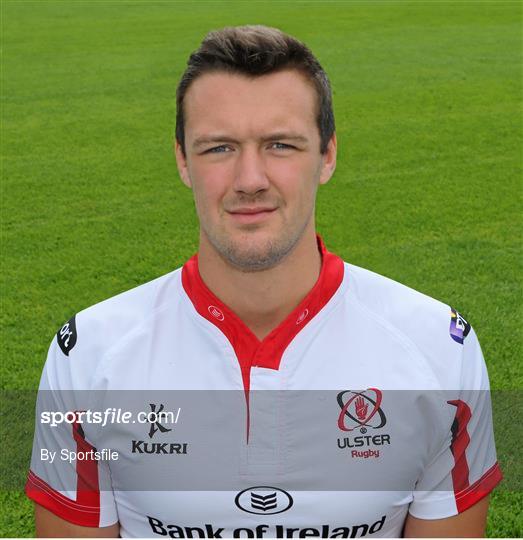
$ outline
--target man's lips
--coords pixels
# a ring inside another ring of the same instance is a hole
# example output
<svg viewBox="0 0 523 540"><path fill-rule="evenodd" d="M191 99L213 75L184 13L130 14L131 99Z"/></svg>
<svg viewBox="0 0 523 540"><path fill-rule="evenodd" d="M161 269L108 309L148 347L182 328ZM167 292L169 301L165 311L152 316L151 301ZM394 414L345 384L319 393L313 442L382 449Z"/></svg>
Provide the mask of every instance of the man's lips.
<svg viewBox="0 0 523 540"><path fill-rule="evenodd" d="M273 207L243 207L232 210L227 210L227 211L235 221L245 224L256 223L262 221L273 213L277 209Z"/></svg>
<svg viewBox="0 0 523 540"><path fill-rule="evenodd" d="M275 210L275 208L267 207L250 207L252 208L244 207L246 208L241 208L232 210L228 210L229 213L234 214L250 215L265 212L271 212Z"/></svg>

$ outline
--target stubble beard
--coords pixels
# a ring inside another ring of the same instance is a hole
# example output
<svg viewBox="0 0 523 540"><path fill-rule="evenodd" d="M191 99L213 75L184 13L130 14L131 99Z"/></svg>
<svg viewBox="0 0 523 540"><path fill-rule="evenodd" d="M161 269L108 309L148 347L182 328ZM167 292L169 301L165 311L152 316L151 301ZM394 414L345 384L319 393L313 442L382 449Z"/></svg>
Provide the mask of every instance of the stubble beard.
<svg viewBox="0 0 523 540"><path fill-rule="evenodd" d="M313 208L305 221L298 226L289 228L285 223L282 228L281 235L277 238L268 238L262 242L256 239L256 231L246 229L243 240L236 241L222 229L218 233L216 229L201 224L202 230L210 243L222 259L227 263L239 270L246 273L257 272L268 270L279 264L294 248L302 237L309 223L314 210Z"/></svg>

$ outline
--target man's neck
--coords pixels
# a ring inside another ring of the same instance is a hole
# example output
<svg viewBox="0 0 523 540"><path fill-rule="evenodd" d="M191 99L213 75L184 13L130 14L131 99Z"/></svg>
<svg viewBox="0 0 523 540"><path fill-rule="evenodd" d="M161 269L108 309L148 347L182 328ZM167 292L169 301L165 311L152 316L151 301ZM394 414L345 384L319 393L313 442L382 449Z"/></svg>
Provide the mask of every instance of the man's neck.
<svg viewBox="0 0 523 540"><path fill-rule="evenodd" d="M245 323L248 328L261 340L282 322L298 305L315 285L321 270L321 260L314 229L305 233L291 252L276 266L267 270L255 272L243 272L224 261L207 241L201 241L198 257L199 272L206 286Z"/></svg>

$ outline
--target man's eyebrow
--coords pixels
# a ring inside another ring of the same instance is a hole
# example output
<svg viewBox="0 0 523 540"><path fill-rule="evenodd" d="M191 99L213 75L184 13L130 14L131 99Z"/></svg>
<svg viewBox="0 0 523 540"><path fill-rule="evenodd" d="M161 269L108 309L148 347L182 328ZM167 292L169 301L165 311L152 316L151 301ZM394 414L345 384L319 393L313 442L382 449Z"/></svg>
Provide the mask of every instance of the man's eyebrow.
<svg viewBox="0 0 523 540"><path fill-rule="evenodd" d="M260 142L265 142L283 140L294 141L300 143L308 143L309 139L302 135L290 132L276 132L262 137ZM216 134L218 135L196 137L191 146L195 149L208 144L217 143L239 143L236 139L223 135Z"/></svg>
<svg viewBox="0 0 523 540"><path fill-rule="evenodd" d="M192 146L194 149L207 144L220 142L221 143L238 143L238 141L230 137L223 135L219 135L205 136L199 137L194 140Z"/></svg>
<svg viewBox="0 0 523 540"><path fill-rule="evenodd" d="M289 132L276 132L263 137L261 138L262 142L274 141L285 140L299 142L304 143L308 143L309 139L303 135L295 133Z"/></svg>

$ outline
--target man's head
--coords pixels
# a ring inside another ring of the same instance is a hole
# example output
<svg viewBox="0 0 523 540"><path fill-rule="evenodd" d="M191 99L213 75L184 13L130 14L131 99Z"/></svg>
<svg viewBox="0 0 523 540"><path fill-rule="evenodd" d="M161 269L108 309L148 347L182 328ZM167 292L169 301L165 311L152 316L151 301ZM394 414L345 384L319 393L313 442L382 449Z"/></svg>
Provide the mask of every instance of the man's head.
<svg viewBox="0 0 523 540"><path fill-rule="evenodd" d="M176 154L182 181L193 189L201 230L201 247L214 249L225 261L245 271L265 270L274 266L290 253L307 231L314 234L314 210L316 191L319 184L327 182L334 171L336 150L330 88L326 75L313 55L303 44L275 29L257 26L246 26L212 32L204 40L199 50L191 55L177 92Z"/></svg>
<svg viewBox="0 0 523 540"><path fill-rule="evenodd" d="M230 27L208 33L198 50L191 54L187 67L178 85L177 94L176 139L179 143L183 152L185 152L185 121L184 98L190 86L196 79L204 74L219 71L240 74L250 77L254 77L287 69L294 69L302 73L315 89L317 98L316 120L320 134L320 153L326 152L327 145L335 130L335 124L332 106L332 93L327 75L309 48L293 37L274 28L257 26Z"/></svg>

